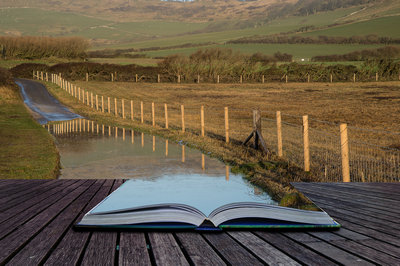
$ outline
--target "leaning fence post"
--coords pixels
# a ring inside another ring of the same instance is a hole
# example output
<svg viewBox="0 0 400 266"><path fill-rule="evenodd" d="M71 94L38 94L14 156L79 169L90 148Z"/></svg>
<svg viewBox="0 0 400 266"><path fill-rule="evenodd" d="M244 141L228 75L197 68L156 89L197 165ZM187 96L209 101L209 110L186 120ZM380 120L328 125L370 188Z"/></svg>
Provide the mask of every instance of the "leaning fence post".
<svg viewBox="0 0 400 266"><path fill-rule="evenodd" d="M152 125L154 128L155 124L155 109L154 102L152 102Z"/></svg>
<svg viewBox="0 0 400 266"><path fill-rule="evenodd" d="M308 116L306 115L304 116L303 117L303 133L304 151L304 171L309 172L310 170L310 160L309 141L309 131L308 120Z"/></svg>
<svg viewBox="0 0 400 266"><path fill-rule="evenodd" d="M228 107L226 107L224 108L225 112L225 131L226 143L229 143L229 124L228 111Z"/></svg>
<svg viewBox="0 0 400 266"><path fill-rule="evenodd" d="M283 151L282 138L282 134L281 117L281 112L279 111L276 112L277 126L277 136L278 152L278 156L281 157L283 156Z"/></svg>
<svg viewBox="0 0 400 266"><path fill-rule="evenodd" d="M182 132L185 132L185 126L184 111L184 105L181 105L181 113L182 127Z"/></svg>
<svg viewBox="0 0 400 266"><path fill-rule="evenodd" d="M165 128L168 129L168 110L166 102L164 105L165 109Z"/></svg>
<svg viewBox="0 0 400 266"><path fill-rule="evenodd" d="M340 124L341 145L342 168L343 182L350 182L350 176L349 157L349 152L348 139L347 124Z"/></svg>
<svg viewBox="0 0 400 266"><path fill-rule="evenodd" d="M204 106L201 106L201 135L203 138L205 134L204 127Z"/></svg>

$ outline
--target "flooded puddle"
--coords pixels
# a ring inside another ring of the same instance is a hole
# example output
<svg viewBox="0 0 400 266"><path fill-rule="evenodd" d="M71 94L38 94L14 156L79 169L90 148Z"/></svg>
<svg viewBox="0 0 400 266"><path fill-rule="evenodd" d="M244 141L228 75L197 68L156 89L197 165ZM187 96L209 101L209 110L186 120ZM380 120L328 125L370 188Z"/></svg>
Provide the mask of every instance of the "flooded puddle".
<svg viewBox="0 0 400 266"><path fill-rule="evenodd" d="M198 181L216 184L215 188L221 191L221 186L229 191L243 191L244 199L250 201L261 200L267 203L274 204L269 195L249 183L240 175L231 173L229 167L215 158L211 158L197 150L188 147L182 144L172 142L156 136L152 136L132 130L96 124L95 122L82 119L69 120L71 121L54 122L46 126L56 139L56 144L59 151L62 168L59 179L86 179L90 178L103 179L107 178L118 179L129 179L152 180L160 182L164 179L177 179L177 186L183 180L196 180L198 186Z"/></svg>

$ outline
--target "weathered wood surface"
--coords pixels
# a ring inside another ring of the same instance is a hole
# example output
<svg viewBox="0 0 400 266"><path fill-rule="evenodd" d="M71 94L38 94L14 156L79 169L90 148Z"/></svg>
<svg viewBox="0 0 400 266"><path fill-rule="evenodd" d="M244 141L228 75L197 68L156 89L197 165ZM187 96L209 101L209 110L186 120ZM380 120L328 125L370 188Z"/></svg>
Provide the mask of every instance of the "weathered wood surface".
<svg viewBox="0 0 400 266"><path fill-rule="evenodd" d="M263 264L276 265L335 265L339 264L352 265L370 265L374 264L393 265L400 264L400 183L294 183L296 187L344 226L339 231L304 231L300 232L288 231L231 231L220 233L179 232L79 231L73 229L73 224L81 219L83 215L110 193L122 184L122 180L0 180L0 264L19 265L154 265L259 265Z"/></svg>

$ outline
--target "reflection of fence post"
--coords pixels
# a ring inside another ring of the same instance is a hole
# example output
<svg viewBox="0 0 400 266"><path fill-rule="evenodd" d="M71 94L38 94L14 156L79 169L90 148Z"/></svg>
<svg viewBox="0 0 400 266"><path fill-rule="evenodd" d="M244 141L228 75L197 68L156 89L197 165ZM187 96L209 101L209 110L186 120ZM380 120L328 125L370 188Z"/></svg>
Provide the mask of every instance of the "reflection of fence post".
<svg viewBox="0 0 400 266"><path fill-rule="evenodd" d="M144 123L144 119L143 108L143 101L141 101L141 123Z"/></svg>
<svg viewBox="0 0 400 266"><path fill-rule="evenodd" d="M165 106L165 128L168 129L168 113L167 104L163 105Z"/></svg>
<svg viewBox="0 0 400 266"><path fill-rule="evenodd" d="M134 120L133 105L133 100L130 101L131 109L131 120L133 121Z"/></svg>
<svg viewBox="0 0 400 266"><path fill-rule="evenodd" d="M342 174L343 182L350 182L350 176L349 157L349 150L348 141L347 124L342 124L340 125L341 145L342 167Z"/></svg>
<svg viewBox="0 0 400 266"><path fill-rule="evenodd" d="M309 131L308 120L308 116L306 115L304 116L303 117L303 133L304 151L304 171L308 172L309 170L310 172L310 160L309 141Z"/></svg>
<svg viewBox="0 0 400 266"><path fill-rule="evenodd" d="M228 107L226 107L224 108L225 114L225 131L226 143L229 143L229 124L228 111Z"/></svg>
<svg viewBox="0 0 400 266"><path fill-rule="evenodd" d="M124 99L121 99L121 103L122 113L122 118L125 119L125 112L124 103Z"/></svg>
<svg viewBox="0 0 400 266"><path fill-rule="evenodd" d="M181 113L182 127L182 132L185 132L185 126L184 111L184 105L181 105Z"/></svg>
<svg viewBox="0 0 400 266"><path fill-rule="evenodd" d="M204 129L204 106L201 106L201 135L203 138L205 134Z"/></svg>
<svg viewBox="0 0 400 266"><path fill-rule="evenodd" d="M111 97L107 97L108 103L108 113L111 113L110 98Z"/></svg>
<svg viewBox="0 0 400 266"><path fill-rule="evenodd" d="M118 98L114 98L114 104L115 116L118 116L117 99Z"/></svg>
<svg viewBox="0 0 400 266"><path fill-rule="evenodd" d="M282 138L282 134L281 117L281 112L279 111L277 111L276 116L277 122L277 133L278 151L278 156L281 157L283 156L283 151Z"/></svg>
<svg viewBox="0 0 400 266"><path fill-rule="evenodd" d="M152 125L154 128L155 124L155 109L154 102L152 102Z"/></svg>

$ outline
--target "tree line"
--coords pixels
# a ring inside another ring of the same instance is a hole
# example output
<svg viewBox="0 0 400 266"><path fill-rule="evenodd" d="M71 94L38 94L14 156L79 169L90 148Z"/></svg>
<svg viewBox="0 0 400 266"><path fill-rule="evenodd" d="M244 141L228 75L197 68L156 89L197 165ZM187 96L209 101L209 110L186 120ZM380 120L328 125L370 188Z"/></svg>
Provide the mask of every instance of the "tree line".
<svg viewBox="0 0 400 266"><path fill-rule="evenodd" d="M2 51L3 59L9 58L20 59L36 59L52 57L75 59L74 58L86 58L86 51L89 47L89 42L83 38L79 37L46 37L26 36L20 37L0 36L0 47Z"/></svg>
<svg viewBox="0 0 400 266"><path fill-rule="evenodd" d="M362 61L374 59L393 59L400 58L400 48L392 46L386 46L381 48L371 49L367 49L359 51L356 51L340 55L336 54L330 55L325 55L315 56L311 58L311 61L318 62L327 62L350 61Z"/></svg>
<svg viewBox="0 0 400 266"><path fill-rule="evenodd" d="M270 44L361 44L365 45L372 44L383 44L387 45L392 44L400 44L400 38L384 37L380 37L376 35L353 36L349 37L333 36L303 36L291 35L293 36L278 34L277 35L257 36L245 37L234 40L229 41L228 43L237 44L249 44L253 43Z"/></svg>

